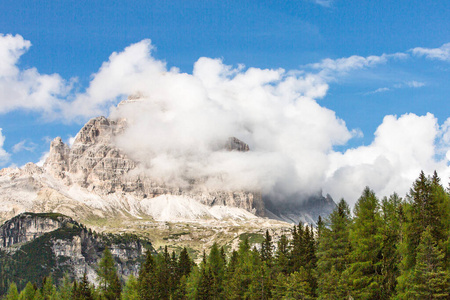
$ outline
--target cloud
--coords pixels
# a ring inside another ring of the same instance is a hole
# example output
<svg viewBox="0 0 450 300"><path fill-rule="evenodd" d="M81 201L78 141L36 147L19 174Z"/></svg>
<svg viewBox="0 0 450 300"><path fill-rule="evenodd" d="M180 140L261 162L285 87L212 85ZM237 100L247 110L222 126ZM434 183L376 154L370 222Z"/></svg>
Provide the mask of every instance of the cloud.
<svg viewBox="0 0 450 300"><path fill-rule="evenodd" d="M379 56L374 55L365 57L356 55L353 56L335 59L327 58L317 63L309 64L304 67L314 70L318 70L320 72L316 75L320 77L325 81L332 81L339 77L346 75L352 71L373 67L382 64L386 64L389 60L394 59L404 59L408 57L408 55L404 53L396 53L392 54L383 54Z"/></svg>
<svg viewBox="0 0 450 300"><path fill-rule="evenodd" d="M380 93L390 91L391 89L387 87L383 87L376 89L376 90L365 93L365 95L368 95Z"/></svg>
<svg viewBox="0 0 450 300"><path fill-rule="evenodd" d="M32 44L25 40L20 35L0 34L0 113L5 113L17 109L35 110L44 113L47 117L51 117L53 112L58 109L62 102L62 98L64 98L70 90L70 84L67 84L58 74L46 75L42 75L34 68L22 70L17 67L20 56L24 54Z"/></svg>
<svg viewBox="0 0 450 300"><path fill-rule="evenodd" d="M9 161L10 157L10 154L8 153L3 149L5 138L2 133L2 129L0 127L0 165L2 166Z"/></svg>
<svg viewBox="0 0 450 300"><path fill-rule="evenodd" d="M376 90L365 93L364 95L369 95L386 92L391 91L396 89L407 88L419 88L425 86L426 84L422 82L414 81L406 81L408 82L394 84L392 87L383 87L376 89Z"/></svg>
<svg viewBox="0 0 450 300"><path fill-rule="evenodd" d="M336 116L335 112L320 105L316 100L326 96L330 82L353 71L385 64L392 59L403 59L409 55L402 53L363 57L358 56L336 59L325 59L315 64L306 65L305 70L264 69L228 66L222 60L203 57L195 63L192 74L183 73L177 68L168 68L165 62L155 59L152 54L154 50L150 40L144 40L112 54L93 76L84 93L74 93L73 81L65 81L58 74L42 75L34 68L22 70L18 66L19 57L32 45L18 35L0 35L0 113L18 109L34 110L51 117L72 120L110 114L111 118L125 118L128 123L127 130L114 142L139 163L139 170L153 177L178 185L188 184L193 178L208 186L234 190L239 189L258 190L277 199L289 199L315 193L322 188L336 198L343 196L351 203L355 202L366 184L382 196L394 192L405 193L422 168L431 173L435 168L445 181L449 176L448 159L450 155L450 119L440 126L433 115L418 116L410 113L399 117L386 116L376 132L374 141L370 145L339 152L333 150L338 145L345 145L350 139L364 135L359 129L348 129L344 121ZM251 152L223 151L223 145L232 135L249 144ZM407 81L396 86L379 88L375 93L402 87L418 88L425 84L418 81ZM129 95L141 95L139 100L115 108L115 104ZM7 162L10 156L3 148L4 137L0 134L0 161ZM12 147L17 151L31 147L23 141Z"/></svg>
<svg viewBox="0 0 450 300"><path fill-rule="evenodd" d="M334 145L342 145L351 138L353 133L346 129L345 123L330 110L320 106L312 97L323 97L329 87L322 79L314 75L298 74L281 69L235 68L226 65L219 59L201 58L195 63L193 74L181 73L176 69L167 70L164 64L151 58L151 46L145 42L145 47L137 47L142 53L131 56L125 51L110 59L109 65L114 65L117 58L124 63L126 57L132 65L136 56L141 57L139 65L147 67L127 76L133 77L132 84L127 84L125 78L117 78L116 95L139 93L143 95L140 102L120 106L111 113L112 118L126 118L130 125L116 143L133 158L141 163L141 167L151 176L179 184L193 178L201 179L207 178L206 185L231 189L246 189L261 190L266 193L289 195L300 192L306 194L315 192L320 189L320 183L327 165L327 154ZM252 152L244 153L223 151L222 145L233 135L249 144ZM102 77L104 72L110 72L109 68L103 68L96 76Z"/></svg>
<svg viewBox="0 0 450 300"><path fill-rule="evenodd" d="M403 83L399 83L394 85L394 88L403 88L407 87L412 88L418 88L422 87L426 85L424 82L414 81L408 81Z"/></svg>
<svg viewBox="0 0 450 300"><path fill-rule="evenodd" d="M368 146L362 146L353 149L349 149L343 153L335 152L329 155L330 163L325 182L325 190L333 195L341 195L351 203L355 202L364 186L370 186L381 196L388 195L395 191L402 195L406 194L421 170L423 170L430 175L435 169L445 182L450 174L450 170L448 166L448 158L438 153L449 151L448 138L450 134L449 126L450 118L440 127L435 116L429 113L424 116L418 116L414 114L406 114L399 117L389 115L384 118L383 122L376 131L374 141Z"/></svg>
<svg viewBox="0 0 450 300"><path fill-rule="evenodd" d="M22 140L22 141L16 144L12 147L13 153L16 153L24 150L27 151L32 152L35 150L36 146L37 145L32 142L30 142L26 140Z"/></svg>
<svg viewBox="0 0 450 300"><path fill-rule="evenodd" d="M427 48L417 47L410 50L411 51L413 55L420 56L424 56L429 59L432 59L445 61L450 62L450 43L446 43L441 46L442 47L436 48Z"/></svg>
<svg viewBox="0 0 450 300"><path fill-rule="evenodd" d="M49 155L49 152L48 151L43 153L42 154L38 162L36 162L36 165L40 167L44 167L43 166Z"/></svg>
<svg viewBox="0 0 450 300"><path fill-rule="evenodd" d="M417 88L425 86L426 84L422 82L414 81L410 81L405 83L406 85L406 86L414 88Z"/></svg>
<svg viewBox="0 0 450 300"><path fill-rule="evenodd" d="M328 7L327 8L332 6L334 1L335 0L312 0L314 3L324 7Z"/></svg>

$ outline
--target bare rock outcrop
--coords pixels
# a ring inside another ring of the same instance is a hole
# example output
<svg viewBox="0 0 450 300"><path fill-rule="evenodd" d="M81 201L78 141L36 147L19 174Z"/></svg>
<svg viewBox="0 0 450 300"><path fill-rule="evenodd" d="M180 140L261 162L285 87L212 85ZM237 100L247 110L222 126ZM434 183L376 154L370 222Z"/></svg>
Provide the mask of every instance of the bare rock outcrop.
<svg viewBox="0 0 450 300"><path fill-rule="evenodd" d="M91 120L79 131L70 149L59 137L52 141L49 155L44 165L45 171L60 179L67 185L77 185L102 197L114 195L123 200L118 203L128 211L133 207L139 212L139 201L146 198L152 198L164 195L186 196L194 199L207 206L218 205L237 207L260 215L264 215L264 205L259 193L244 191L232 191L210 190L204 187L198 188L199 182L193 180L191 185L183 188L164 184L157 180L136 172L130 172L137 168L138 163L129 158L126 154L114 145L114 139L124 131L126 127L125 119L111 120L104 117L98 117ZM230 151L249 151L248 145L236 138L231 136L223 147ZM136 199L137 203L129 203L130 196Z"/></svg>

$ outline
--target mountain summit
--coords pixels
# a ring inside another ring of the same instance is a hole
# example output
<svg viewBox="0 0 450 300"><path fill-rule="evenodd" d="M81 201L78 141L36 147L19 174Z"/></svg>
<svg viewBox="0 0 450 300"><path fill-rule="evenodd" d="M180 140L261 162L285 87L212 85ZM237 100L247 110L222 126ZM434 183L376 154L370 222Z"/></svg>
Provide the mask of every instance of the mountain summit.
<svg viewBox="0 0 450 300"><path fill-rule="evenodd" d="M64 214L77 220L98 231L142 233L154 241L158 239L168 244L167 236L173 236L172 241L197 241L208 237L208 241L224 238L225 227L230 230L225 242L237 237L241 231L251 232L266 228L281 229L291 227L285 222L296 223L300 221L314 224L319 214L324 217L330 213L335 205L333 201L320 195L305 201L306 205L278 205L276 201L263 197L260 191L236 190L213 188L206 184L207 178L198 177L194 179L187 178L182 185L178 181L164 182L158 178L150 176L138 162L132 159L116 145L115 140L127 129L127 122L124 118L115 120L102 117L97 117L87 122L76 136L71 146L67 145L58 137L51 142L49 154L42 167L32 163L27 164L21 168L6 168L0 171L0 221L5 221L22 212L46 213L50 212ZM222 143L221 151L238 151L244 154L251 150L247 144L233 136Z"/></svg>

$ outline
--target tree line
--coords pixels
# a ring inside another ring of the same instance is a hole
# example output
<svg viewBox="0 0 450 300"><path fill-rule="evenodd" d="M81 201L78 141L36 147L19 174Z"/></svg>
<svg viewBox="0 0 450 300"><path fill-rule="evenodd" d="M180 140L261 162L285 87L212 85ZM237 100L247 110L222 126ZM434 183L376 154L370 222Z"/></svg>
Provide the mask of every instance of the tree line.
<svg viewBox="0 0 450 300"><path fill-rule="evenodd" d="M349 206L344 199L340 200L332 214L323 221L320 217L316 228L302 224L294 226L289 237L283 235L276 244L267 230L260 247L252 247L247 239L242 240L237 250L227 254L224 248L214 244L207 255L204 251L201 263L195 264L184 247L179 255L166 249L155 256L148 250L137 277L130 275L124 284L120 280L110 251L106 249L98 266L98 285L89 284L86 273L81 281L72 281L66 276L57 287L50 276L45 278L40 288L30 283L19 293L15 284L11 284L5 299L227 299L450 299L450 205L449 190L444 189L436 172L431 176L426 176L422 171L413 184L408 195L403 199L396 194L379 200L371 189L366 186L351 212Z"/></svg>

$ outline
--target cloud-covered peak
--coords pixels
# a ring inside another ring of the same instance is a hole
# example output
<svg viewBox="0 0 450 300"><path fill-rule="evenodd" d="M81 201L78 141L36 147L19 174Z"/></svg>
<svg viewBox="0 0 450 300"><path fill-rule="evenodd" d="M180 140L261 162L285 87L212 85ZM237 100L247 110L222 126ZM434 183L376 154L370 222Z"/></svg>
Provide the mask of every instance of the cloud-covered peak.
<svg viewBox="0 0 450 300"><path fill-rule="evenodd" d="M221 59L203 57L194 62L193 73L185 73L176 68L168 68L165 62L154 58L151 40L144 40L112 54L95 73L84 92L56 74L50 75L40 74L35 68L23 69L18 67L20 56L32 45L20 36L0 35L0 71L0 112L5 113L17 109L37 111L50 118L68 121L109 114L113 118L126 118L130 126L116 141L118 146L139 162L142 170L152 176L180 184L192 178L208 178L207 184L223 188L260 190L278 199L287 199L294 195L308 195L322 189L336 198L344 196L350 204L355 202L364 186L368 185L381 195L387 195L395 191L403 195L422 169L429 173L436 169L445 182L450 176L447 159L450 155L449 119L441 126L433 114L419 115L386 116L376 132L372 144L338 152L336 146L346 145L350 139L364 135L361 131L347 127L346 123L332 110L316 102L327 95L330 83L356 70L376 67L408 56L401 53L365 57L356 55L338 59L324 59L301 70L267 69L228 65ZM245 153L223 151L223 145L231 137L235 137L249 144L251 151ZM400 88L418 88L424 86L425 82L397 78L400 83L382 87L372 93L378 93ZM445 58L447 44L432 53L424 48L414 48L412 54L426 53ZM129 95L140 95L140 100L128 105L114 106ZM7 161L10 155L3 149L4 137L0 134L0 160ZM13 151L27 150L31 144L21 141L12 147Z"/></svg>

